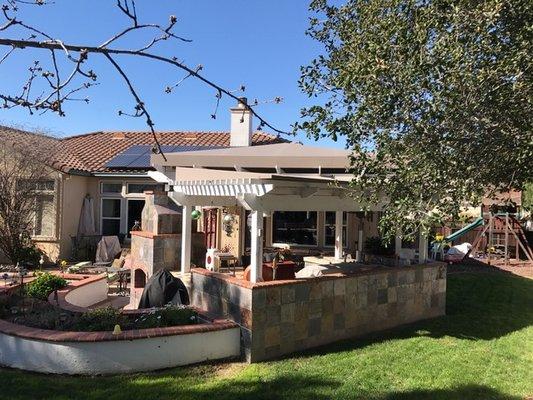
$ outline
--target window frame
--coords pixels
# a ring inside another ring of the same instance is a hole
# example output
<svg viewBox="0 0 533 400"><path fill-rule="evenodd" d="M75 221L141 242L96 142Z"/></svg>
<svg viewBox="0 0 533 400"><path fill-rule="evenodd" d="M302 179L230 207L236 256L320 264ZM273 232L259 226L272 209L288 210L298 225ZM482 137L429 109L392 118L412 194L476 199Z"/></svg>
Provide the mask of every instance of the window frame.
<svg viewBox="0 0 533 400"><path fill-rule="evenodd" d="M145 200L145 196L144 193L127 193L129 184L141 184L139 185L152 184L157 185L159 182L144 177L137 179L133 178L121 180L119 179L99 179L99 194L100 198L99 217L99 231L101 235L103 231L103 199L118 199L121 201L120 205L121 209L119 233L127 238L124 240L130 240L127 236L129 234L128 229L128 200ZM120 184L122 188L121 192L104 193L103 188L103 184Z"/></svg>
<svg viewBox="0 0 533 400"><path fill-rule="evenodd" d="M306 244L290 243L278 242L274 240L275 228L274 230L275 221L274 223L275 215L276 211L272 212L270 220L271 220L270 225L270 242L272 247L282 247L289 246L293 248L320 248L319 231L320 226L319 215L319 211L310 211L304 210L302 211L278 211L281 212L295 212L316 213L316 228L314 229L316 233L316 244Z"/></svg>
<svg viewBox="0 0 533 400"><path fill-rule="evenodd" d="M110 220L119 220L119 234L123 233L123 198L115 196L113 197L101 197L100 202L100 235L104 235L103 230L103 223L105 219ZM112 200L119 201L120 208L118 217L104 217L103 209L104 209L103 205L105 200Z"/></svg>
<svg viewBox="0 0 533 400"><path fill-rule="evenodd" d="M101 180L99 186L99 192L100 196L104 197L114 197L112 196L118 197L118 196L122 197L124 193L124 182L122 181L113 181ZM121 185L121 191L119 192L105 192L104 189L104 184L112 184Z"/></svg>
<svg viewBox="0 0 533 400"><path fill-rule="evenodd" d="M126 181L128 182L124 182L124 185L123 190L125 194L125 197L131 198L134 197L140 197L144 198L144 191L142 192L129 192L129 189L130 185L151 185L155 187L160 186L165 186L160 183L154 181L148 182L140 182Z"/></svg>
<svg viewBox="0 0 533 400"><path fill-rule="evenodd" d="M58 179L51 178L49 179L45 179L39 180L45 182L54 182L54 189L50 190L46 189L39 190L37 189L35 190L36 194L35 196L34 203L33 226L31 232L31 239L38 241L56 241L58 238L58 231L59 225L58 221L59 199L59 183ZM35 228L37 224L37 205L38 197L42 196L52 196L52 200L54 211L53 215L54 223L52 235L35 234Z"/></svg>
<svg viewBox="0 0 533 400"><path fill-rule="evenodd" d="M336 243L330 244L326 244L326 231L327 227L332 227L335 232L335 221L332 225L327 223L327 213L334 213L335 216L336 211L324 211L324 221L322 229L323 235L323 244L324 248L334 248ZM343 222L342 226L343 232L343 245L342 243L343 249L348 248L348 240L347 236L348 232L348 213L345 211L343 211ZM334 243L335 241L335 235L334 237Z"/></svg>

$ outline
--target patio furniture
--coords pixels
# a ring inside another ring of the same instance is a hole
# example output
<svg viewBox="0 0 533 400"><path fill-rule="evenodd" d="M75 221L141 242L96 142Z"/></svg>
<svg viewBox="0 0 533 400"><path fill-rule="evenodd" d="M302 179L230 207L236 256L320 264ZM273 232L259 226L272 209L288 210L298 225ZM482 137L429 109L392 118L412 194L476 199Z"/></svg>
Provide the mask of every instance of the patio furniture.
<svg viewBox="0 0 533 400"><path fill-rule="evenodd" d="M291 261L283 261L277 263L276 274L276 280L291 280L295 279L295 274L296 264ZM265 262L262 266L262 273L263 281L273 281L274 272L273 267L273 263L269 262L270 263ZM250 282L250 277L251 269L249 265L244 272L244 279Z"/></svg>
<svg viewBox="0 0 533 400"><path fill-rule="evenodd" d="M97 246L96 253L96 262L112 262L118 254L122 251L120 242L118 236L103 236Z"/></svg>
<svg viewBox="0 0 533 400"><path fill-rule="evenodd" d="M118 274L118 293L116 293L120 296L129 296L128 286L128 282L130 281L131 274L131 270L122 268L117 272Z"/></svg>
<svg viewBox="0 0 533 400"><path fill-rule="evenodd" d="M81 236L71 236L72 249L71 252L71 258L74 260L88 260L95 261L96 248L98 243L102 237L101 235L85 235Z"/></svg>
<svg viewBox="0 0 533 400"><path fill-rule="evenodd" d="M303 278L311 278L340 273L351 273L360 268L363 265L352 260L339 260L332 256L317 257L311 256L309 257L304 257L305 267L296 273L296 278L300 279Z"/></svg>
<svg viewBox="0 0 533 400"><path fill-rule="evenodd" d="M216 270L223 273L223 270L227 270L229 273L233 269L232 273L235 277L236 268L239 264L238 258L233 255L229 253L215 253L215 262Z"/></svg>

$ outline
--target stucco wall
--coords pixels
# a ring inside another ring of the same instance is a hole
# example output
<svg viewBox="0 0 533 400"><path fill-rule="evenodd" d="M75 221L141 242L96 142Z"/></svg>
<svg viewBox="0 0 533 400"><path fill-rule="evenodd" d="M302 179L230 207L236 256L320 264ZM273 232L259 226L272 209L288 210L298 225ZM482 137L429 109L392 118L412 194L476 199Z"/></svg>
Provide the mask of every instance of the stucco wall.
<svg viewBox="0 0 533 400"><path fill-rule="evenodd" d="M59 246L60 244L59 258L66 259L70 258L72 250L72 245L71 236L75 236L77 233L81 210L85 196L91 192L90 188L92 183L94 184L94 178L72 175L65 175L62 181L62 203L60 219L61 223ZM95 209L97 205L95 201Z"/></svg>
<svg viewBox="0 0 533 400"><path fill-rule="evenodd" d="M384 268L366 273L337 277L327 277L312 279L251 284L217 274L194 270L192 276L193 304L233 320L241 326L243 349L248 361L253 362L273 358L296 351L311 348L345 338L356 337L423 319L445 315L446 285L446 266L440 262L424 265L400 268Z"/></svg>
<svg viewBox="0 0 533 400"><path fill-rule="evenodd" d="M239 327L226 329L167 336L151 337L130 340L59 342L33 339L0 333L0 365L43 373L70 374L112 374L148 371L213 360L240 356Z"/></svg>

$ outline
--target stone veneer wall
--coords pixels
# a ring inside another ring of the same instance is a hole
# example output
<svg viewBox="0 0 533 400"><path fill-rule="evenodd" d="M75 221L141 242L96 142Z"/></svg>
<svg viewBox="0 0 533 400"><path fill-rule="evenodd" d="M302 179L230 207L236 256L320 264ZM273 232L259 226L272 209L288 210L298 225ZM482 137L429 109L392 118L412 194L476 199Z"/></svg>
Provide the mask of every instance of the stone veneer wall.
<svg viewBox="0 0 533 400"><path fill-rule="evenodd" d="M153 274L162 269L166 269L172 271L180 271L181 242L181 234L165 234L155 235L148 232L140 231L131 231L132 239L131 245L132 267L132 272L130 280L130 308L137 308L141 296L144 288L135 288L135 271L141 269L146 275L147 281ZM192 262L197 265L203 264L205 252L204 237L203 233L192 233Z"/></svg>
<svg viewBox="0 0 533 400"><path fill-rule="evenodd" d="M134 266L134 268L142 268L150 275L161 269L166 269L173 270L178 269L181 250L181 234L153 234L149 232L141 231L136 232L132 232L131 254Z"/></svg>
<svg viewBox="0 0 533 400"><path fill-rule="evenodd" d="M232 319L241 326L241 342L243 353L249 363L273 358L296 351L311 348L342 339L361 336L365 334L424 319L445 315L446 287L446 266L440 262L430 264L399 268L384 268L343 277L326 277L304 280L269 282L253 284L220 274L212 273L198 269L193 270L192 278L193 304L212 313Z"/></svg>

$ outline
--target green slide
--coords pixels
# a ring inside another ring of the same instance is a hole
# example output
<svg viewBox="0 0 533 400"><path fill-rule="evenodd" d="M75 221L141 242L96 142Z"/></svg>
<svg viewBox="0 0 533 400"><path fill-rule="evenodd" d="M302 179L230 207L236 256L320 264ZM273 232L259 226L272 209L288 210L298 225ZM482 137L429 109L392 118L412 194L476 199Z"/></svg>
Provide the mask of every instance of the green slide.
<svg viewBox="0 0 533 400"><path fill-rule="evenodd" d="M484 220L482 217L478 217L477 219L468 225L455 232L444 238L444 241L449 242L453 241L457 239L466 233L484 224Z"/></svg>

